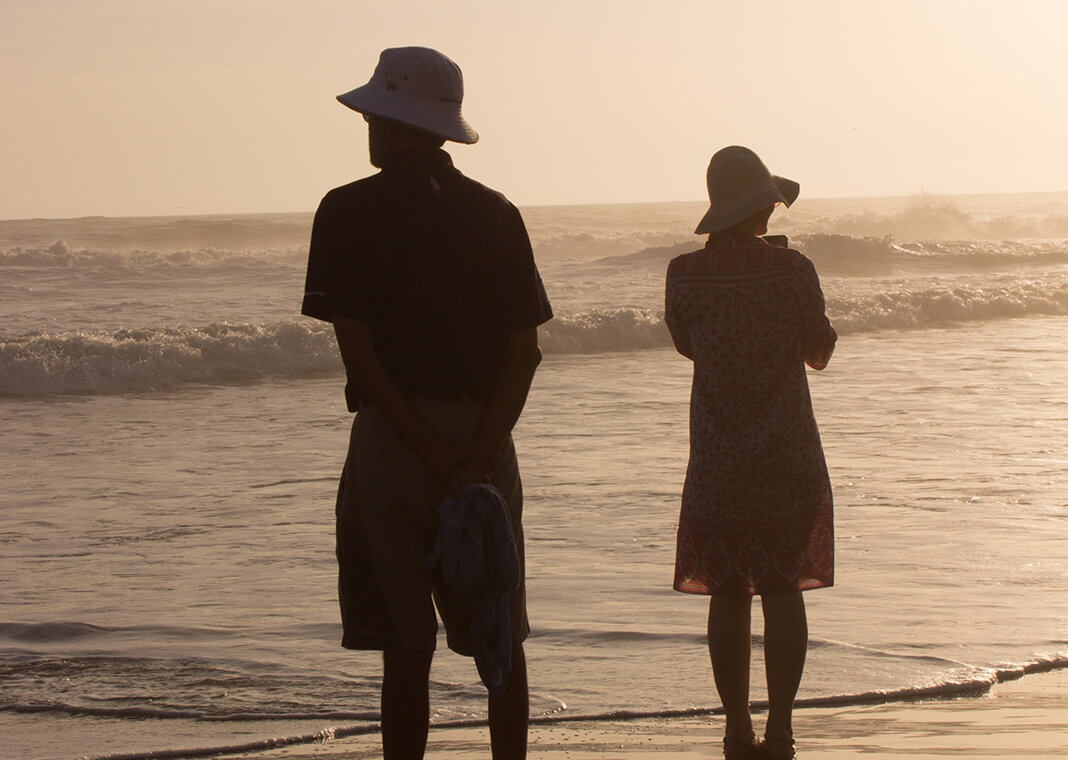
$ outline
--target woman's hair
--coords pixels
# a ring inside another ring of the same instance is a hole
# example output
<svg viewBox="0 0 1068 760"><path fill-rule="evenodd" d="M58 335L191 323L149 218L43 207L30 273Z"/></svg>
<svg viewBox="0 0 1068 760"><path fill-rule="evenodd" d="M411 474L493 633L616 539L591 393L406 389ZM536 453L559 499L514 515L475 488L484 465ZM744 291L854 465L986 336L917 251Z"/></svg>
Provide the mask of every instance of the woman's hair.
<svg viewBox="0 0 1068 760"><path fill-rule="evenodd" d="M756 223L762 224L766 227L767 222L774 210L776 204L772 204L759 210L724 230L726 232L740 229L745 230L750 228Z"/></svg>

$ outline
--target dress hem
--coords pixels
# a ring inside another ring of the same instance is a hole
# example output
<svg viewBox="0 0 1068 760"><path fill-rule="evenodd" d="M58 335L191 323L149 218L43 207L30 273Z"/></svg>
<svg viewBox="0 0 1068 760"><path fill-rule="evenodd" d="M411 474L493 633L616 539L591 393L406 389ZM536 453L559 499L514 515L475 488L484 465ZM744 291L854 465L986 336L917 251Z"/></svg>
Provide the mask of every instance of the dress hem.
<svg viewBox="0 0 1068 760"><path fill-rule="evenodd" d="M702 584L684 583L676 582L673 586L674 591L685 594L711 596L757 596L793 593L798 591L802 592L833 587L835 581L824 581L813 579L813 580L797 584L792 587L785 587L766 589L715 589Z"/></svg>

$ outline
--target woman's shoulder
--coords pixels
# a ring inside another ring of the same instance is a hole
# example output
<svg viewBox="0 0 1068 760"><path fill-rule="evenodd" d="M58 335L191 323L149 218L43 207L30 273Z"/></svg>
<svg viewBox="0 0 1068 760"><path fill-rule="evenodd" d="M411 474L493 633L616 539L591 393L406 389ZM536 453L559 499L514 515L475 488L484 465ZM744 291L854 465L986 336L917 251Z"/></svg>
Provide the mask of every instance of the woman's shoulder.
<svg viewBox="0 0 1068 760"><path fill-rule="evenodd" d="M759 238L751 238L743 241L712 241L705 247L693 252L677 256L670 261L668 268L668 276L690 273L747 273L812 269L814 264L798 250L771 243Z"/></svg>
<svg viewBox="0 0 1068 760"><path fill-rule="evenodd" d="M810 270L815 271L815 264L805 254L798 250L790 248L784 249L788 254L788 262L793 268L806 271Z"/></svg>
<svg viewBox="0 0 1068 760"><path fill-rule="evenodd" d="M682 272L691 271L700 268L700 260L702 256L708 250L703 248L694 251L676 256L670 260L667 271L669 276Z"/></svg>
<svg viewBox="0 0 1068 760"><path fill-rule="evenodd" d="M791 268L805 269L814 268L813 262L802 252L789 246L785 236L767 236L772 239L758 238L756 244L772 250L774 259L782 266L787 266Z"/></svg>

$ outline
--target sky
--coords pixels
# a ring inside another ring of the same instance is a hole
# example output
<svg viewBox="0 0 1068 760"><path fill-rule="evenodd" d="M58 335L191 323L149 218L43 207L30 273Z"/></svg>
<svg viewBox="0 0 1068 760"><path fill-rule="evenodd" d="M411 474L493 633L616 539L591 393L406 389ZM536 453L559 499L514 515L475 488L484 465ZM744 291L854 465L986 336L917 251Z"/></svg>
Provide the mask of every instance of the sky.
<svg viewBox="0 0 1068 760"><path fill-rule="evenodd" d="M1064 0L805 0L766 0L756 3L680 0L477 0L390 0L0 0L0 218L312 211L327 189L370 174L364 121L334 100L336 95L367 81L383 48L419 44L439 49L462 66L465 83L464 114L482 137L477 145L449 147L459 169L525 205L703 200L707 159L725 144L744 144L757 151L774 172L800 181L804 197L1068 191L1068 3Z"/></svg>

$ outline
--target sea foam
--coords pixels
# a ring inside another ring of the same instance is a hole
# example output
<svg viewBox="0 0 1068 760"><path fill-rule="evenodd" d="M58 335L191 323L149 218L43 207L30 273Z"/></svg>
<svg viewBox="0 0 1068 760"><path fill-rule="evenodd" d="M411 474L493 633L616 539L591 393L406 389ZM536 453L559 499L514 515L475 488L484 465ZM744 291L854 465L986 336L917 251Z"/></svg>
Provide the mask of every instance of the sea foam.
<svg viewBox="0 0 1068 760"><path fill-rule="evenodd" d="M103 394L172 390L192 385L240 385L271 379L309 378L340 375L342 368L331 326L304 318L262 324L222 323L169 328L153 327L107 331L65 331L0 338L0 396L37 396L55 394ZM872 292L829 292L828 314L840 334L900 329L916 329L1021 317L1068 315L1068 274L1037 279L1004 276L992 280L931 282L919 287L913 281L891 282ZM540 328L540 343L545 354L583 354L668 348L672 343L660 309L627 308L589 309L561 313Z"/></svg>

